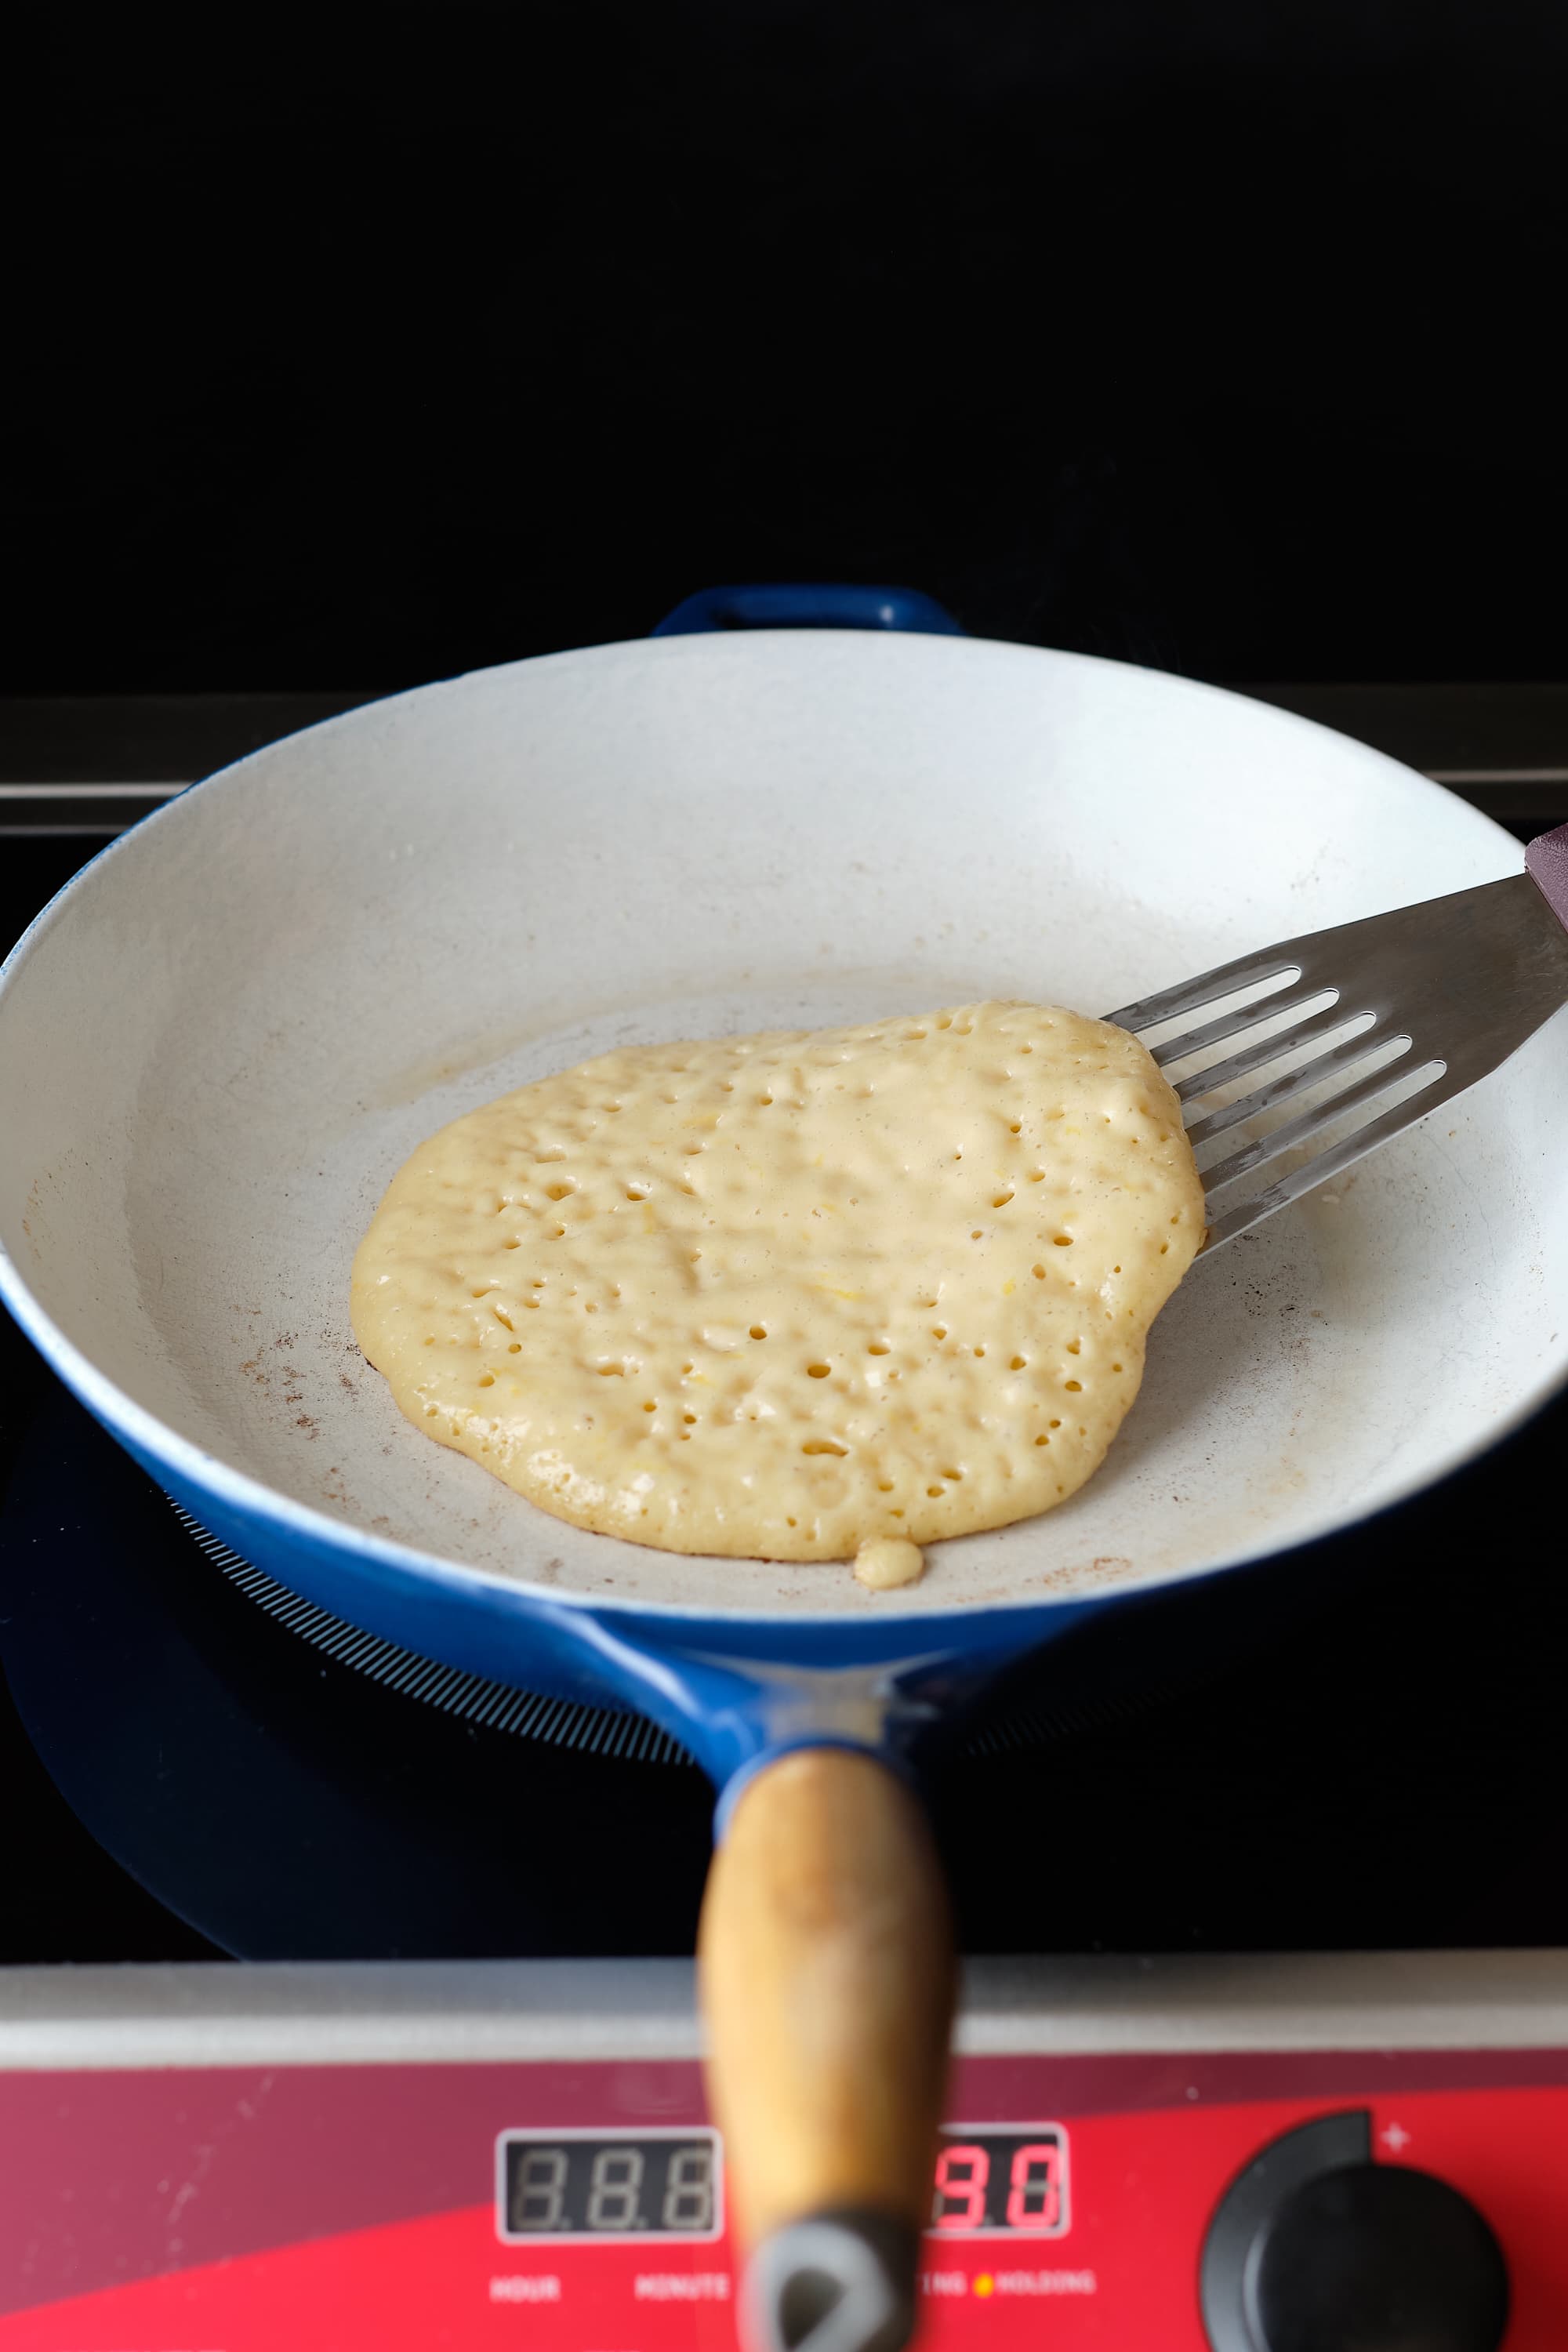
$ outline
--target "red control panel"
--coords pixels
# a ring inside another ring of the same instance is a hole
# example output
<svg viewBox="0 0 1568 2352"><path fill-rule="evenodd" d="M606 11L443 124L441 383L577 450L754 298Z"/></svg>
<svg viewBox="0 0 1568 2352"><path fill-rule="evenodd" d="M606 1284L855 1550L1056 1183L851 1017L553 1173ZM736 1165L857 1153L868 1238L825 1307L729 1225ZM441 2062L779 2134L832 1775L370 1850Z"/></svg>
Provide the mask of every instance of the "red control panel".
<svg viewBox="0 0 1568 2352"><path fill-rule="evenodd" d="M731 2352L737 2312L721 2148L692 2063L637 2063L184 2069L0 2074L0 2352L435 2352L435 2347L525 2347L537 2352ZM1493 2294L1506 2352L1560 2352L1568 2342L1568 2051L968 2059L955 2065L950 2125L936 2161L922 2273L923 2344L932 2351L1050 2346L1054 2352L1229 2352L1223 2210L1246 2233L1272 2195L1265 2153L1295 2133L1279 2196L1300 2189L1304 2150L1355 2146L1368 2167L1417 2174L1459 2192L1498 2265ZM1294 2234L1336 2228L1333 2196L1295 2212ZM1338 2116L1340 2135L1300 2129Z"/></svg>

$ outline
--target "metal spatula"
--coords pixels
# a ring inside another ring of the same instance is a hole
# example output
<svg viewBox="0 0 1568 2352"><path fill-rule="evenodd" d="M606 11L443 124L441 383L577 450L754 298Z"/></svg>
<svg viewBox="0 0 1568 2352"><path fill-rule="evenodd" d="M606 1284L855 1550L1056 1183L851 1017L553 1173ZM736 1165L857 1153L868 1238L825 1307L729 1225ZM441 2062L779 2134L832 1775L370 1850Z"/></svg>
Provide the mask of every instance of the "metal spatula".
<svg viewBox="0 0 1568 2352"><path fill-rule="evenodd" d="M1183 1102L1209 1207L1208 1252L1346 1170L1369 1151L1491 1073L1568 1000L1568 824L1532 841L1520 876L1282 942L1233 961L1110 1013L1112 1023L1142 1035Z"/></svg>

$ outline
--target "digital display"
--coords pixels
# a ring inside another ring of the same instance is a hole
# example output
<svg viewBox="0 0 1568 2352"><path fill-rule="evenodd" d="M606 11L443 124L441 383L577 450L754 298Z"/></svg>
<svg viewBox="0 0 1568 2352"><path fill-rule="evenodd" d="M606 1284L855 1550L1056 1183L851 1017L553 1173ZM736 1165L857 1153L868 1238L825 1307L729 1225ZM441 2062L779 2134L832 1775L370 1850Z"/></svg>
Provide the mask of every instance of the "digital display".
<svg viewBox="0 0 1568 2352"><path fill-rule="evenodd" d="M950 2126L941 2136L929 2231L942 2237L979 2236L1047 2237L1063 2235L1068 2226L1067 2135L1056 2125Z"/></svg>
<svg viewBox="0 0 1568 2352"><path fill-rule="evenodd" d="M718 2133L711 2130L670 2127L623 2134L571 2130L503 2133L498 2145L499 2234L507 2241L710 2240L723 2231L722 2157ZM1017 2239L1061 2236L1068 2227L1068 2143L1059 2125L950 2126L941 2135L927 2232L943 2238L995 2236Z"/></svg>
<svg viewBox="0 0 1568 2352"><path fill-rule="evenodd" d="M503 2134L499 2144L500 2236L507 2240L710 2239L722 2234L722 2179L717 2133L683 2127L619 2135L572 2132Z"/></svg>

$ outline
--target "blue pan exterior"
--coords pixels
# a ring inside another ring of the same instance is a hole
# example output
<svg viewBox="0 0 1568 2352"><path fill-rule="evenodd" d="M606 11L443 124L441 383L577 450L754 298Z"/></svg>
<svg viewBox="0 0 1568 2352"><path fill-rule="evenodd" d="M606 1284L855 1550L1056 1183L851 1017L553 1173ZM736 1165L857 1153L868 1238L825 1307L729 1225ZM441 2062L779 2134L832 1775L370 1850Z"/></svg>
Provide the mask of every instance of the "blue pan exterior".
<svg viewBox="0 0 1568 2352"><path fill-rule="evenodd" d="M440 1561L389 1558L387 1547L364 1545L347 1526L339 1537L303 1530L281 1513L255 1504L219 1471L212 1482L194 1478L109 1424L163 1489L225 1544L316 1604L399 1645L459 1668L582 1702L638 1708L687 1745L721 1787L770 1754L828 1740L901 1755L937 1717L964 1700L1022 1652L1059 1637L1118 1604L1110 1598L912 1619L858 1620L648 1612L548 1598Z"/></svg>

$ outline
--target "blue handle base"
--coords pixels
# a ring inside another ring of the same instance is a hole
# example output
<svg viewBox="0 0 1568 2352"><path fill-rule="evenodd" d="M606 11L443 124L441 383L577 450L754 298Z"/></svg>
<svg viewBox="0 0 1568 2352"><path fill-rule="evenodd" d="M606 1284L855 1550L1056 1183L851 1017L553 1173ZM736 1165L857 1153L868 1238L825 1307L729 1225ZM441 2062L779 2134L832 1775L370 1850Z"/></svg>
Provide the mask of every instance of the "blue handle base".
<svg viewBox="0 0 1568 2352"><path fill-rule="evenodd" d="M715 586L688 596L658 623L650 635L659 636L731 630L783 628L832 628L963 635L962 626L945 608L922 592L904 588L853 584L786 583Z"/></svg>

